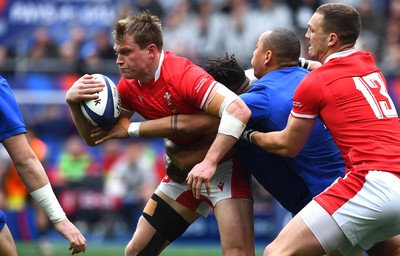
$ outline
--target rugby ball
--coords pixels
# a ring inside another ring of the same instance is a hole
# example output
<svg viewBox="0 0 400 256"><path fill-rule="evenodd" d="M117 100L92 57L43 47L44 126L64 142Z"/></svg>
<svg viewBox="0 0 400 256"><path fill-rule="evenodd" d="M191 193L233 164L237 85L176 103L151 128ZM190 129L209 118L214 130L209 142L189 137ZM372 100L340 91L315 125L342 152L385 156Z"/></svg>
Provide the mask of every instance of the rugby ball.
<svg viewBox="0 0 400 256"><path fill-rule="evenodd" d="M118 119L121 112L121 101L119 93L116 86L112 80L108 77L102 74L93 74L94 79L102 81L105 85L104 89L98 93L99 97L97 99L93 99L82 101L80 105L82 112L87 119L92 125L102 127L107 127L113 125Z"/></svg>

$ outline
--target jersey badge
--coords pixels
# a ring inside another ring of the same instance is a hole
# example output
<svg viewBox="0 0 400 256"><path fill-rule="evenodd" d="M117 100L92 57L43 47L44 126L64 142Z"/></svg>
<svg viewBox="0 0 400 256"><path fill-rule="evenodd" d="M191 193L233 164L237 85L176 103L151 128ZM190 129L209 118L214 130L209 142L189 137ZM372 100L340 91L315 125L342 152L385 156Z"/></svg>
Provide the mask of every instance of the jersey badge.
<svg viewBox="0 0 400 256"><path fill-rule="evenodd" d="M167 105L168 108L172 110L172 113L176 114L177 112L177 111L174 107L172 103L172 95L168 92L166 92L163 97L166 101Z"/></svg>
<svg viewBox="0 0 400 256"><path fill-rule="evenodd" d="M171 98L171 94L168 92L166 92L164 96L164 99L166 99L168 107L171 107L172 105Z"/></svg>

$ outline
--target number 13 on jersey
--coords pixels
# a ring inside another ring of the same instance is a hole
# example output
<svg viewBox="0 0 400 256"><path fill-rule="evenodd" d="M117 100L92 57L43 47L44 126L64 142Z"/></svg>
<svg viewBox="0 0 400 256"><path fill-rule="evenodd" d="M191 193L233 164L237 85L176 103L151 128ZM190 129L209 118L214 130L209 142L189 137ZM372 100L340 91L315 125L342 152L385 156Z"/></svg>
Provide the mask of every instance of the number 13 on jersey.
<svg viewBox="0 0 400 256"><path fill-rule="evenodd" d="M394 104L391 98L388 93L385 83L379 73L373 73L363 77L353 77L354 82L356 87L363 95L368 102L377 118L380 119L387 117L391 118L392 117L398 117L397 112ZM379 89L379 93L386 99L382 100L378 100L373 91L375 91Z"/></svg>

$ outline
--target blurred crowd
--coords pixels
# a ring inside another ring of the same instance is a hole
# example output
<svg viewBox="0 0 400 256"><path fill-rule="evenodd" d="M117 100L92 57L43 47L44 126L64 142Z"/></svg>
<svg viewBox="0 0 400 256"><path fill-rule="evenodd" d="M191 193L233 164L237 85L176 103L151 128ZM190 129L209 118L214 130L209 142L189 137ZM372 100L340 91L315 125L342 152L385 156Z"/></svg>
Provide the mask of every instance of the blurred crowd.
<svg viewBox="0 0 400 256"><path fill-rule="evenodd" d="M293 29L303 40L307 27L307 22L316 7L325 2L333 2L337 0L176 0L134 0L125 2L118 8L116 17L121 18L135 12L149 10L161 18L165 39L165 49L172 50L179 55L186 56L196 63L201 64L209 57L224 54L224 52L234 53L236 57L245 68L249 67L253 49L261 32L271 28L282 27ZM54 71L55 68L61 71L75 71L80 72L105 70L116 71L114 63L106 63L102 60L115 60L111 35L113 24L108 27L95 28L82 26L75 24L63 29L68 29L62 33L58 30L47 26L39 27L24 39L24 43L17 43L11 46L0 45L0 69L12 71L12 66L5 64L7 60L18 59L14 66L17 70L27 68ZM382 70L390 76L399 76L400 53L400 0L346 0L360 11L362 19L362 30L359 48L373 52ZM20 65L23 59L34 60L33 64ZM307 43L303 41L303 56L307 57ZM51 62L41 62L42 66L36 63L44 58Z"/></svg>
<svg viewBox="0 0 400 256"><path fill-rule="evenodd" d="M29 131L28 136L29 143L43 165L59 200L70 220L79 224L83 232L95 231L105 238L133 230L141 210L152 194L165 172L161 161L162 153L158 148L157 141L135 140L126 143L117 140L107 143L95 150L88 147L78 135L73 134L59 141L60 149L55 151L48 142L40 138L32 127L28 127ZM0 179L1 183L0 192L0 208L6 211L9 221L9 225L16 240L35 240L46 234L51 226L47 217L30 197L7 153L4 148L0 145Z"/></svg>
<svg viewBox="0 0 400 256"><path fill-rule="evenodd" d="M69 219L77 225L81 231L89 237L102 242L106 240L117 241L128 238L132 235L144 207L165 174L164 161L164 153L162 140L148 139L113 140L95 148L88 147L83 141L79 135L73 133L57 141L37 134L35 127L28 127L28 140L32 148L42 163L52 184L54 191ZM40 248L45 255L51 247L48 238L52 231L52 227L47 216L30 196L4 148L0 143L0 208L6 212L8 217L8 224L16 241L39 241ZM259 184L254 182L255 213L273 215L274 209L274 204L270 196Z"/></svg>
<svg viewBox="0 0 400 256"><path fill-rule="evenodd" d="M36 90L59 90L62 94L83 73L102 73L112 76L117 83L118 76L111 33L113 24L109 26L88 32L89 28L77 25L72 26L59 37L47 26L39 27L23 40L24 44L7 45L0 43L0 74L8 79L14 89L30 90L30 100L20 106L39 153L64 208L72 220L80 221L89 228L96 228L105 234L113 234L125 228L131 232L144 204L152 193L165 173L162 159L163 153L161 140L142 140L112 141L95 148L88 148L77 135L62 97L60 101L49 104L39 104L33 100ZM249 68L253 50L261 33L271 28L282 27L293 29L302 39L303 47L302 57L307 58L307 43L304 39L308 20L318 5L336 0L151 0L132 0L119 7L117 17L121 18L138 11L149 10L159 16L163 24L164 47L201 65L210 57L223 55L227 52L234 55L244 68ZM362 16L362 30L357 48L372 52L378 65L389 80L389 89L396 103L400 101L400 56L400 0L348 0L343 1L356 7ZM16 179L8 158L0 148L0 167L2 186L0 197L0 208L18 212L29 202L27 193L14 188L10 179ZM256 189L256 196L263 208L271 204L270 199L265 191ZM89 227L99 223L103 226Z"/></svg>

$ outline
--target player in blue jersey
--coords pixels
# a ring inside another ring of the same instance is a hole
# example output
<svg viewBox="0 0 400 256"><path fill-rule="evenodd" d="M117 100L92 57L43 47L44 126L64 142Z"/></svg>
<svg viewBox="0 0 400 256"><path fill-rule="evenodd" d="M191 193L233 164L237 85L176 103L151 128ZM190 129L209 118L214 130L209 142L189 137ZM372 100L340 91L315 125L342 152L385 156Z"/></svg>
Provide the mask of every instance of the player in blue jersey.
<svg viewBox="0 0 400 256"><path fill-rule="evenodd" d="M26 138L26 128L15 98L9 85L5 79L0 76L0 140L9 154L20 176L31 195L40 205L53 223L56 230L70 242L71 255L86 251L86 240L79 230L68 220L55 195L52 189L44 169L42 165L32 150ZM8 255L13 256L18 254L11 234L6 222L6 215L0 209L0 255Z"/></svg>
<svg viewBox="0 0 400 256"><path fill-rule="evenodd" d="M315 127L304 149L294 158L282 158L266 152L241 139L235 146L240 160L260 183L278 199L284 207L290 202L290 212L298 212L311 198L296 194L298 187L285 182L292 180L287 169L291 169L304 180L312 197L323 191L327 187L338 177L343 175L344 162L328 131L320 120L317 120ZM253 54L252 64L254 71L254 76L258 79L247 92L240 95L252 112L251 119L246 126L252 129L266 131L277 131L285 128L288 116L292 107L292 100L295 89L309 71L296 65L300 52L300 42L294 32L286 29L274 29L263 33L260 37L256 48ZM291 201L295 195L299 196L296 202ZM285 200L281 200L288 192L289 196ZM286 183L282 190L282 181ZM213 75L211 69L209 73ZM287 177L282 176L284 173Z"/></svg>
<svg viewBox="0 0 400 256"><path fill-rule="evenodd" d="M267 190L288 210L294 214L304 207L314 196L321 192L327 187L338 177L343 175L344 162L328 131L319 119L304 149L296 158L286 158L269 153L249 142L241 140L236 143L235 149L237 150L239 159L263 187ZM253 83L249 89L240 96L251 110L252 115L247 125L248 128L265 131L274 131L281 130L286 126L287 118L292 107L292 97L297 86L309 71L297 65L300 52L300 43L295 33L286 29L275 29L266 32L261 35L253 56L252 63L255 78L260 79ZM217 59L209 62L205 67L206 71L223 84L232 85L232 75L224 75L224 68L226 73L229 68L220 66L223 60ZM235 68L235 60L226 58L225 62L231 61L231 68ZM240 83L246 78L234 78ZM240 93L243 89L229 88ZM242 86L246 86L246 81Z"/></svg>

